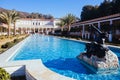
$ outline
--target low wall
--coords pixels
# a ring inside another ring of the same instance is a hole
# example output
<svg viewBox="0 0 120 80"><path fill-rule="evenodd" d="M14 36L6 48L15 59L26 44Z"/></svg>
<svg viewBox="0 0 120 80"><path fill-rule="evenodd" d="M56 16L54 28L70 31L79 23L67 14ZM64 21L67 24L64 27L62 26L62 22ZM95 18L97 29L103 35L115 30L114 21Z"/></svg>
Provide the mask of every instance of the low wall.
<svg viewBox="0 0 120 80"><path fill-rule="evenodd" d="M12 77L17 76L24 76L25 74L25 66L21 66L23 65L19 66L13 66L5 67L7 66L3 67Z"/></svg>

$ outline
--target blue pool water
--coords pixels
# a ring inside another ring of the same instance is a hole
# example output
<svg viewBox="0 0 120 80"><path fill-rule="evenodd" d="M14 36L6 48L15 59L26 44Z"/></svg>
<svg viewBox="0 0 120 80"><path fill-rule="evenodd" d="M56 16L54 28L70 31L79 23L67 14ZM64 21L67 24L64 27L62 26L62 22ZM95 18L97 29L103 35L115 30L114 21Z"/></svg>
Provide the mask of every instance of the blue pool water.
<svg viewBox="0 0 120 80"><path fill-rule="evenodd" d="M16 54L12 59L13 60L26 60L37 59L41 59L45 66L54 71L65 76L67 76L73 78L77 80L120 80L120 71L114 72L116 73L102 74L97 74L93 73L90 69L87 68L83 65L80 62L76 57L80 53L84 51L85 47L84 43L80 42L73 41L69 40L61 39L51 36L47 36L35 34L30 36L22 47ZM111 50L113 50L120 58L120 52L115 49L111 48Z"/></svg>

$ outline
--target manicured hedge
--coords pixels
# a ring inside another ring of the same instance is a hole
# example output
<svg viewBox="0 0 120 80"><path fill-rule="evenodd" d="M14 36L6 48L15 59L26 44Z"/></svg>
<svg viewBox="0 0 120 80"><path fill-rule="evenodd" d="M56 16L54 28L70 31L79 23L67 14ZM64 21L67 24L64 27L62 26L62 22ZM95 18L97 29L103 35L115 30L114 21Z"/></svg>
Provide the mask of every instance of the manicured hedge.
<svg viewBox="0 0 120 80"><path fill-rule="evenodd" d="M0 47L3 48L9 48L13 46L15 44L12 42L8 42L4 44Z"/></svg>
<svg viewBox="0 0 120 80"><path fill-rule="evenodd" d="M1 48L10 48L11 47L22 40L24 38L19 38L21 39L15 39L11 42L8 42L2 45Z"/></svg>

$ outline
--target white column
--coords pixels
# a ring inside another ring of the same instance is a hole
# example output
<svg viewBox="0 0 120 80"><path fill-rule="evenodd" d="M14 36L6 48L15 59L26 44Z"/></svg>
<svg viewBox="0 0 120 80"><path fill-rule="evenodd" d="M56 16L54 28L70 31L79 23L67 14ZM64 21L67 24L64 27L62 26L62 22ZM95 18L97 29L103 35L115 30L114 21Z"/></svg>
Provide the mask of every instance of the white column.
<svg viewBox="0 0 120 80"><path fill-rule="evenodd" d="M30 29L30 32L32 32L32 26Z"/></svg>
<svg viewBox="0 0 120 80"><path fill-rule="evenodd" d="M40 33L40 28L38 26L38 33Z"/></svg>
<svg viewBox="0 0 120 80"><path fill-rule="evenodd" d="M48 36L48 29L46 27L46 33Z"/></svg>
<svg viewBox="0 0 120 80"><path fill-rule="evenodd" d="M27 31L29 35L29 28L27 28Z"/></svg>
<svg viewBox="0 0 120 80"><path fill-rule="evenodd" d="M41 28L42 30L42 34L43 32L43 28Z"/></svg>
<svg viewBox="0 0 120 80"><path fill-rule="evenodd" d="M30 28L28 28L28 32L30 35Z"/></svg>
<svg viewBox="0 0 120 80"><path fill-rule="evenodd" d="M109 34L108 35L109 42L112 42L112 34L111 33Z"/></svg>
<svg viewBox="0 0 120 80"><path fill-rule="evenodd" d="M28 28L26 26L26 32L28 35Z"/></svg>
<svg viewBox="0 0 120 80"><path fill-rule="evenodd" d="M82 38L84 38L85 32L85 27L83 23L83 25L82 28L83 26L82 33Z"/></svg>
<svg viewBox="0 0 120 80"><path fill-rule="evenodd" d="M98 22L98 27L100 30L100 22Z"/></svg>
<svg viewBox="0 0 120 80"><path fill-rule="evenodd" d="M25 34L27 34L27 27L25 27Z"/></svg>
<svg viewBox="0 0 120 80"><path fill-rule="evenodd" d="M114 24L113 23L111 19L110 21L110 25Z"/></svg>
<svg viewBox="0 0 120 80"><path fill-rule="evenodd" d="M27 28L27 32L29 35L29 28Z"/></svg>
<svg viewBox="0 0 120 80"><path fill-rule="evenodd" d="M112 42L112 32L111 30L109 35L108 33L108 38L109 42ZM110 21L110 26L111 28L113 23L111 19Z"/></svg>
<svg viewBox="0 0 120 80"><path fill-rule="evenodd" d="M34 26L34 31L33 31L35 34L35 28Z"/></svg>
<svg viewBox="0 0 120 80"><path fill-rule="evenodd" d="M54 29L54 28L50 30L52 30L52 34L56 33L55 32Z"/></svg>
<svg viewBox="0 0 120 80"><path fill-rule="evenodd" d="M21 28L21 34L24 34L24 30L25 29Z"/></svg>
<svg viewBox="0 0 120 80"><path fill-rule="evenodd" d="M47 35L47 28L45 28L45 32Z"/></svg>

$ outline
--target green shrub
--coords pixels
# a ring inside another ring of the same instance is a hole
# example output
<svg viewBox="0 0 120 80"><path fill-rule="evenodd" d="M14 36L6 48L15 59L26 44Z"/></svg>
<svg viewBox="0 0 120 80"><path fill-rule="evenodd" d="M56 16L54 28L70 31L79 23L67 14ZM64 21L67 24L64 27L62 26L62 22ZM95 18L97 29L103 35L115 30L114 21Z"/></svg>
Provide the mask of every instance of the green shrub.
<svg viewBox="0 0 120 80"><path fill-rule="evenodd" d="M8 73L4 70L6 69L0 68L0 80L10 80L10 76L9 73Z"/></svg>
<svg viewBox="0 0 120 80"><path fill-rule="evenodd" d="M13 46L15 44L12 42L7 42L7 43L2 45L1 48L9 48Z"/></svg>
<svg viewBox="0 0 120 80"><path fill-rule="evenodd" d="M0 47L3 48L7 48L8 46L4 44Z"/></svg>
<svg viewBox="0 0 120 80"><path fill-rule="evenodd" d="M20 40L21 39L14 39L14 43L18 43Z"/></svg>
<svg viewBox="0 0 120 80"><path fill-rule="evenodd" d="M0 39L4 39L6 37L2 35L1 37L0 35Z"/></svg>
<svg viewBox="0 0 120 80"><path fill-rule="evenodd" d="M78 38L75 39L80 40L82 39L78 37Z"/></svg>

